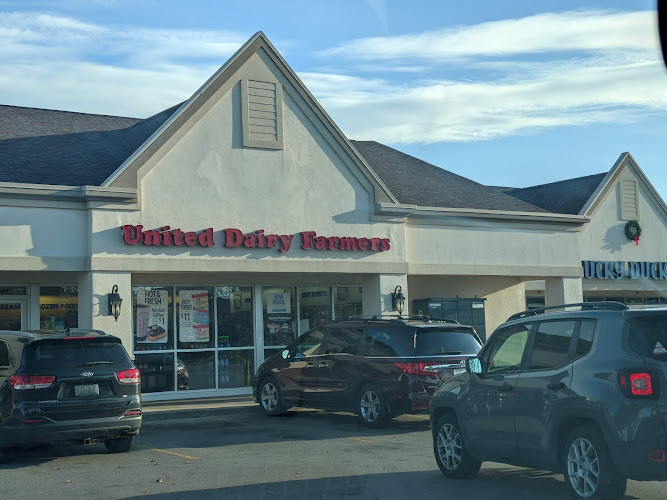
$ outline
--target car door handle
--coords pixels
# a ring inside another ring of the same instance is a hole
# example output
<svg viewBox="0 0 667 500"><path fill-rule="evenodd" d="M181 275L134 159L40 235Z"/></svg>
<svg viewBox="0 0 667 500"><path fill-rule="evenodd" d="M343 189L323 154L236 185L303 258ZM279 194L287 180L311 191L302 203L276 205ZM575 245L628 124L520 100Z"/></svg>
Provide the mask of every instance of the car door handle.
<svg viewBox="0 0 667 500"><path fill-rule="evenodd" d="M499 386L498 389L499 392L504 392L511 391L513 388L514 387L506 383L503 383L503 385Z"/></svg>
<svg viewBox="0 0 667 500"><path fill-rule="evenodd" d="M319 367L323 368L328 367L329 367L329 364L325 362L321 362L323 363L320 363Z"/></svg>
<svg viewBox="0 0 667 500"><path fill-rule="evenodd" d="M547 389L554 390L563 389L567 386L562 382L553 382L555 383L550 383L546 385Z"/></svg>
<svg viewBox="0 0 667 500"><path fill-rule="evenodd" d="M307 364L306 362L305 368L313 368L316 366L313 363L309 362Z"/></svg>

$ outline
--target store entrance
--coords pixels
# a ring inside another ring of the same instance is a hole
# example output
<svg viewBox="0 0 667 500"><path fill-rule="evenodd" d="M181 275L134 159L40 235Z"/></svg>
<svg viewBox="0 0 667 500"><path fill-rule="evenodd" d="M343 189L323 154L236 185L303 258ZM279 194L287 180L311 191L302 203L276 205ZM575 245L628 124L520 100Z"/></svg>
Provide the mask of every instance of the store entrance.
<svg viewBox="0 0 667 500"><path fill-rule="evenodd" d="M25 299L14 299L0 298L0 330L10 330L17 331L26 328L26 313L27 305Z"/></svg>

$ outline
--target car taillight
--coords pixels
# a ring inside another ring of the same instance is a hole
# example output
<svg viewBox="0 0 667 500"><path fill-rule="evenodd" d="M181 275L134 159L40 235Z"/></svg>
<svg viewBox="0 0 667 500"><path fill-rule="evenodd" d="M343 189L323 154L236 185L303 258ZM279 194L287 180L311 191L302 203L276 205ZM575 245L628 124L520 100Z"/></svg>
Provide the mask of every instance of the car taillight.
<svg viewBox="0 0 667 500"><path fill-rule="evenodd" d="M140 384L141 378L140 371L136 368L116 372L116 377L119 383L124 384Z"/></svg>
<svg viewBox="0 0 667 500"><path fill-rule="evenodd" d="M622 392L627 396L636 397L657 397L657 392L656 379L652 377L651 373L639 371L631 371L618 374L618 382Z"/></svg>
<svg viewBox="0 0 667 500"><path fill-rule="evenodd" d="M404 363L394 363L395 367L407 374L416 375L429 375L434 376L438 374L434 369L433 365L427 362L406 362Z"/></svg>
<svg viewBox="0 0 667 500"><path fill-rule="evenodd" d="M51 387L55 381L55 376L49 375L14 375L10 377L9 382L11 386L14 390L25 390L46 389Z"/></svg>

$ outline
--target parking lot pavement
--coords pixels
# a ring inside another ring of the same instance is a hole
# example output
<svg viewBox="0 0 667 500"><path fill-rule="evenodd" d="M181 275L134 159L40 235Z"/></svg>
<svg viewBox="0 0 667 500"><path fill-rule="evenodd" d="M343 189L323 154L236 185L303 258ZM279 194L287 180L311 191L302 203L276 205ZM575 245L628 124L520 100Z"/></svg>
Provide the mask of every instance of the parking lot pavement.
<svg viewBox="0 0 667 500"><path fill-rule="evenodd" d="M257 405L242 399L235 401L203 401L200 406L192 402L167 411L168 404L158 405L162 410L150 410L140 435L129 453L109 455L102 444L83 446L67 444L28 450L16 450L10 462L0 466L0 482L3 486L3 498L30 499L41 497L71 499L85 498L106 499L133 498L152 499L340 499L389 500L413 496L421 500L455 498L531 499L552 500L566 498L562 475L490 463L484 464L478 476L469 481L449 481L438 471L433 455L429 424L426 416L401 416L382 429L367 429L351 414L297 408L285 416L267 418ZM627 498L644 499L667 498L665 483L639 483L630 481ZM223 405L211 412L209 405Z"/></svg>

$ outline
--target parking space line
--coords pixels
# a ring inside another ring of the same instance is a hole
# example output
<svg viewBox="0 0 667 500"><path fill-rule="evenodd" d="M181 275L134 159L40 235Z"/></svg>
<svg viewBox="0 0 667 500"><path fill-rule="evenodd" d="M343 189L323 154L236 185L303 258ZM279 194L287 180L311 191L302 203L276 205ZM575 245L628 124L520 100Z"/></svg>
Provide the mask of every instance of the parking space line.
<svg viewBox="0 0 667 500"><path fill-rule="evenodd" d="M349 437L349 439L353 439L361 442L368 443L373 443L374 441L372 440L364 439L356 437Z"/></svg>
<svg viewBox="0 0 667 500"><path fill-rule="evenodd" d="M133 445L136 446L143 448L150 449L154 451L161 452L167 454L176 456L192 460L197 460L200 458L187 455L169 451L136 444Z"/></svg>

